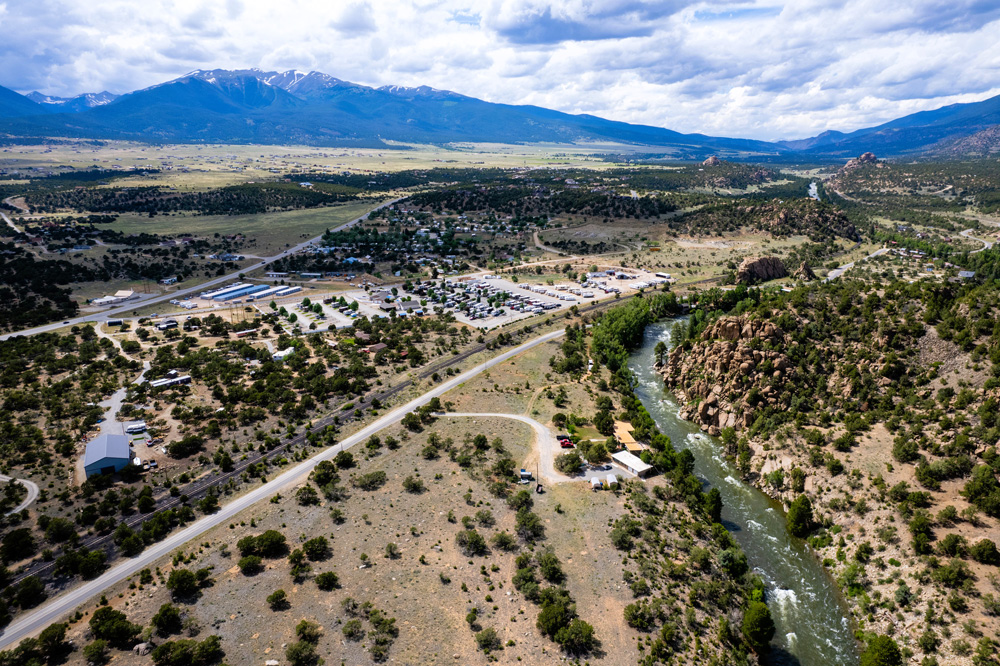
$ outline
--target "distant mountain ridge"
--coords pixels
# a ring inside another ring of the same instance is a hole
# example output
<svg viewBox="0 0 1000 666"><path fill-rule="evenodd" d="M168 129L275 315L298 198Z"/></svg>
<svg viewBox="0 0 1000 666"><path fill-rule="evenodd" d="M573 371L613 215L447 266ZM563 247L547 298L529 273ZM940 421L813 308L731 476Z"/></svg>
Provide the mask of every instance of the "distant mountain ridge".
<svg viewBox="0 0 1000 666"><path fill-rule="evenodd" d="M199 69L173 80L130 93L105 104L77 111L42 115L24 106L7 110L0 97L0 132L18 136L59 136L167 142L187 142L386 146L386 141L438 144L456 142L534 143L612 142L665 147L679 158L697 158L717 153L728 155L781 153L785 148L762 141L683 134L666 129L618 122L586 115L572 115L538 107L497 104L424 86L413 88L390 86L375 88L344 81L320 72Z"/></svg>
<svg viewBox="0 0 1000 666"><path fill-rule="evenodd" d="M807 139L777 142L788 149L832 156L851 157L870 151L882 155L904 156L929 153L940 154L940 149L943 144L963 145L961 139L1000 126L1000 95L978 102L953 104L932 110L914 113L874 127L861 129L848 133L828 131ZM957 157L962 155L960 148L953 148L952 155Z"/></svg>
<svg viewBox="0 0 1000 666"><path fill-rule="evenodd" d="M1000 124L1000 97L913 114L885 124L848 133L828 131L807 139L773 142L680 133L668 129L620 122L583 114L575 115L534 106L498 104L431 87L363 86L319 72L212 69L193 71L175 79L119 96L106 92L61 98L32 93L25 97L0 86L0 135L19 137L51 136L184 143L241 143L369 146L386 147L388 142L444 144L459 142L534 143L613 142L653 148L678 159L702 159L708 155L842 158L872 151L880 155L918 155L946 144L952 147L949 156L963 149L961 139Z"/></svg>
<svg viewBox="0 0 1000 666"><path fill-rule="evenodd" d="M48 106L54 112L77 112L111 103L116 100L119 96L104 90L99 93L87 93L68 98L48 96L35 91L25 95L26 98L43 106Z"/></svg>

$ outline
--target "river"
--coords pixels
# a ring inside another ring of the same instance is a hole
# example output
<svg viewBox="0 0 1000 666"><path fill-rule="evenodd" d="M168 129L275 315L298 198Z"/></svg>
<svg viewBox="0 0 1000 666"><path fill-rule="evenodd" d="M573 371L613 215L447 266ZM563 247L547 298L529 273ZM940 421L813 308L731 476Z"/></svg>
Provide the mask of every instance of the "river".
<svg viewBox="0 0 1000 666"><path fill-rule="evenodd" d="M809 184L808 196L818 201L821 201L821 198L819 194L817 182L813 182Z"/></svg>
<svg viewBox="0 0 1000 666"><path fill-rule="evenodd" d="M724 503L723 522L743 548L751 566L766 584L768 602L776 627L769 664L803 666L846 666L858 663L859 658L842 599L827 572L803 544L788 535L780 505L759 490L743 482L734 466L723 457L720 443L702 433L692 424L681 419L677 402L665 389L662 379L653 369L655 344L662 340L671 348L670 331L675 321L670 320L647 327L643 346L631 356L629 366L639 379L636 393L664 434L670 437L675 448L690 448L695 455L695 472L706 486L720 489Z"/></svg>

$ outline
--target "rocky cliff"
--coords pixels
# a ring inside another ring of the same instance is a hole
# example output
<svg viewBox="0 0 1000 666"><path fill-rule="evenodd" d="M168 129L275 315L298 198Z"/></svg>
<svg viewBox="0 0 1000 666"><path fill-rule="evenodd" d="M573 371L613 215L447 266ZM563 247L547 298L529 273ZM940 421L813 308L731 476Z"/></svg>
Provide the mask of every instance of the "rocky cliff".
<svg viewBox="0 0 1000 666"><path fill-rule="evenodd" d="M774 257L747 257L740 264L736 273L736 283L741 284L754 284L788 276L787 271L781 259Z"/></svg>
<svg viewBox="0 0 1000 666"><path fill-rule="evenodd" d="M709 326L702 334L700 343L689 349L679 346L671 352L660 370L665 382L685 403L680 417L697 422L710 435L717 435L724 427L731 427L738 431L748 428L753 422L754 412L758 406L785 403L787 396L783 396L782 385L795 371L785 353L771 349L783 347L785 340L785 333L772 323L742 315L737 317L724 317Z"/></svg>

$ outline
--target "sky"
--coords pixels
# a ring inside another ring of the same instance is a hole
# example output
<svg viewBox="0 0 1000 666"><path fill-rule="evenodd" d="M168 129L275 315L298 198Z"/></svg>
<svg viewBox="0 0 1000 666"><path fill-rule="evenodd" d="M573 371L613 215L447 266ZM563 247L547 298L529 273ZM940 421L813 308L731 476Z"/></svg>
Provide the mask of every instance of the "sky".
<svg viewBox="0 0 1000 666"><path fill-rule="evenodd" d="M120 94L176 78L194 69L315 70L364 85L431 86L494 102L525 104L690 132L771 140L807 137L829 129L848 131L952 103L976 101L1000 94L1000 0L750 0L746 1L626 0L93 0L0 0L0 85L25 93L35 90L59 97L104 90Z"/></svg>

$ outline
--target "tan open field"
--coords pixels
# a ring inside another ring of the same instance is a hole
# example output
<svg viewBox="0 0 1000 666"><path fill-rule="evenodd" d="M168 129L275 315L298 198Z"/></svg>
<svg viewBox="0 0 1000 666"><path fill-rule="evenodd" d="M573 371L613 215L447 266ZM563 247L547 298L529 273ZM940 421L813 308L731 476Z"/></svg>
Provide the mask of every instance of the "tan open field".
<svg viewBox="0 0 1000 666"><path fill-rule="evenodd" d="M390 664L487 664L491 659L478 650L465 618L471 608L479 609L478 626L495 628L506 647L493 653L494 664L556 664L565 661L558 647L535 629L538 607L525 599L511 586L515 554L494 549L485 557L463 557L454 543L463 517L488 510L497 523L477 528L485 536L514 529L514 511L488 493L484 481L447 458L424 460L419 453L431 431L458 443L475 434L501 439L515 459L526 456L533 437L528 427L502 419L447 422L444 418L419 435L395 427L381 434L403 440L400 450L387 450L340 476L383 470L388 480L381 489L369 492L351 488L349 500L301 507L290 490L275 494L275 502L260 504L231 525L218 528L170 560L159 561L152 585L123 584L107 594L112 606L126 612L131 620L144 623L171 597L161 582L175 566L212 567L215 583L196 600L178 605L201 631L199 639L213 633L221 636L227 663L256 664L272 658L285 663L284 646L295 641L294 628L302 618L314 621L324 628L317 652L330 664L369 664L366 643L345 640L341 630L348 617L341 606L348 596L360 603L368 602L395 619L400 634L389 650ZM611 493L593 493L582 483L563 485L535 498L534 510L544 522L547 537L535 549L552 548L563 563L567 587L577 602L580 616L594 625L602 646L588 663L622 664L622 654L633 654L634 632L625 626L621 612L633 595L620 581L621 557L605 537L607 522L623 513L624 497ZM282 531L293 549L311 537L325 535L331 544L331 558L312 563L312 574L296 584L286 559L265 560L266 570L249 578L238 571L235 543L244 536L268 529ZM311 577L325 571L337 572L340 587L327 593L319 590ZM278 588L287 591L289 608L272 612L264 599ZM404 476L421 477L428 490L417 495L401 488ZM148 664L148 658L116 652L115 664ZM71 629L71 636L83 643L82 630L96 605L85 608L85 618ZM383 555L388 543L397 544L400 555L394 560ZM346 521L340 525L329 517L331 508L342 510ZM358 458L364 446L352 450ZM361 569L363 553L369 564ZM446 519L452 511L457 521Z"/></svg>
<svg viewBox="0 0 1000 666"><path fill-rule="evenodd" d="M0 168L40 167L53 169L68 166L78 169L102 168L109 169L150 168L163 170L150 178L136 178L136 184L150 184L152 180L181 189L200 189L263 179L272 179L289 172L308 170L339 172L393 171L442 167L542 167L547 166L607 168L617 165L601 160L594 155L622 150L623 146L611 143L513 145L497 144L453 144L442 146L407 144L393 144L397 149L352 149L336 147L237 145L151 145L120 141L108 141L99 146L85 142L51 146L21 146L4 149L0 153Z"/></svg>

